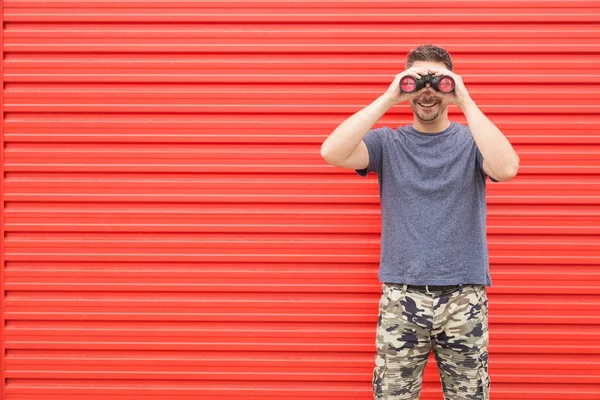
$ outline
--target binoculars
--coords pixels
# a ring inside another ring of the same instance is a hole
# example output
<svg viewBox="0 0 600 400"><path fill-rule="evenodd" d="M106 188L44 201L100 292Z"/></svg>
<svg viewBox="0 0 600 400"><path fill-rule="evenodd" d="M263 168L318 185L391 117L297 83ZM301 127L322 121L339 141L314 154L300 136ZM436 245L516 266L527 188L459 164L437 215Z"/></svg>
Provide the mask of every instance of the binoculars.
<svg viewBox="0 0 600 400"><path fill-rule="evenodd" d="M419 79L417 79L409 75L402 78L400 82L400 88L402 92L411 93L420 90L427 85L425 84L430 82L430 86L435 90L444 93L449 93L453 91L455 86L454 78L446 75L442 76L437 76L429 74Z"/></svg>

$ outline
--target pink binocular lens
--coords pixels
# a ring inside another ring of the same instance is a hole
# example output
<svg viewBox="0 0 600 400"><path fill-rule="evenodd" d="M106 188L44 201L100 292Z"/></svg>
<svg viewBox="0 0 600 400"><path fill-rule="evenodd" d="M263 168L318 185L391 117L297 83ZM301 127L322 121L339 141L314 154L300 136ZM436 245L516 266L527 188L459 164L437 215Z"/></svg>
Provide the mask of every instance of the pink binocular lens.
<svg viewBox="0 0 600 400"><path fill-rule="evenodd" d="M452 91L454 88L454 80L450 77L446 76L441 79L438 83L438 87L440 91L444 93L448 93Z"/></svg>
<svg viewBox="0 0 600 400"><path fill-rule="evenodd" d="M409 93L414 91L416 88L416 81L414 77L410 76L406 76L401 79L400 85L402 90L402 91L407 92Z"/></svg>

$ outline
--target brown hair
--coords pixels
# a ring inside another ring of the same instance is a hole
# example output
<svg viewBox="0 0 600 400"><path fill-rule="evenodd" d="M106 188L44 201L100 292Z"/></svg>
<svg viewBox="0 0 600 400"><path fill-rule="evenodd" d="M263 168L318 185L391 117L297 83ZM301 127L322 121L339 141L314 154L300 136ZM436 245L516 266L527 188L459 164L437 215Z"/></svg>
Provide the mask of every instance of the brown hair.
<svg viewBox="0 0 600 400"><path fill-rule="evenodd" d="M453 67L452 60L450 54L444 49L435 45L425 44L411 50L407 56L406 63L406 69L410 68L414 63L416 61L421 61L440 62L445 64L448 70L452 71Z"/></svg>

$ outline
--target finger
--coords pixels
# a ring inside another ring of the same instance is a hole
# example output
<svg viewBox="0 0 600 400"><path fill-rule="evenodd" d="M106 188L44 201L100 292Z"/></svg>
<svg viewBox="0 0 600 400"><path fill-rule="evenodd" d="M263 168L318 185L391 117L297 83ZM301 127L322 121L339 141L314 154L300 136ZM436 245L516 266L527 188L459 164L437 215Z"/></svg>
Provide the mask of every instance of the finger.
<svg viewBox="0 0 600 400"><path fill-rule="evenodd" d="M417 73L424 76L425 75L426 75L429 73L426 68L416 67L412 67L408 69L407 72L412 72Z"/></svg>
<svg viewBox="0 0 600 400"><path fill-rule="evenodd" d="M403 75L402 75L400 79L401 79L405 76L411 76L418 80L422 77L416 72L414 71L407 71L407 73Z"/></svg>
<svg viewBox="0 0 600 400"><path fill-rule="evenodd" d="M442 69L434 68L430 68L429 71L436 76L447 75L449 75L449 71Z"/></svg>

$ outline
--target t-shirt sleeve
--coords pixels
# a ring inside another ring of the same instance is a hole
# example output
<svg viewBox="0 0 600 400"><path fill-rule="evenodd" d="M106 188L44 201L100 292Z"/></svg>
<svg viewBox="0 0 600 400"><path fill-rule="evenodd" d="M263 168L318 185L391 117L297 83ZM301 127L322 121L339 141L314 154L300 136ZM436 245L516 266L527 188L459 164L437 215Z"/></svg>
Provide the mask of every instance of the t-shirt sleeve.
<svg viewBox="0 0 600 400"><path fill-rule="evenodd" d="M478 167L481 171L484 176L484 178L489 176L490 180L493 182L499 182L499 181L488 175L486 173L483 167L484 158L477 145L475 143L474 145L476 149L477 159L477 163Z"/></svg>
<svg viewBox="0 0 600 400"><path fill-rule="evenodd" d="M380 176L383 159L383 150L384 136L389 129L388 127L383 127L381 128L373 129L368 132L363 139L368 151L369 157L369 163L367 168L354 170L361 176L366 177L369 172L373 172Z"/></svg>

